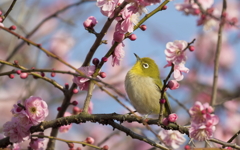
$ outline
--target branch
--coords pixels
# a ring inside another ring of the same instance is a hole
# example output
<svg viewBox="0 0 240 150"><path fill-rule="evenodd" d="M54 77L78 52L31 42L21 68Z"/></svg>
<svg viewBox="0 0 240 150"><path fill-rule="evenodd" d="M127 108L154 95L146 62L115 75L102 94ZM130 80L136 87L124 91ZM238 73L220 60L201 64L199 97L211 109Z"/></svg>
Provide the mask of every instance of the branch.
<svg viewBox="0 0 240 150"><path fill-rule="evenodd" d="M2 22L4 22L4 21L7 17L9 13L10 13L14 6L17 0L13 0L12 3L7 11L2 17Z"/></svg>
<svg viewBox="0 0 240 150"><path fill-rule="evenodd" d="M227 4L226 0L223 0L223 4L221 16L221 20L219 24L218 37L216 51L214 63L214 69L213 84L212 91L211 104L209 105L213 106L216 103L217 91L218 76L219 64L219 60L220 54L222 47L222 31L224 26L224 22L223 21L225 17L222 15L226 12Z"/></svg>

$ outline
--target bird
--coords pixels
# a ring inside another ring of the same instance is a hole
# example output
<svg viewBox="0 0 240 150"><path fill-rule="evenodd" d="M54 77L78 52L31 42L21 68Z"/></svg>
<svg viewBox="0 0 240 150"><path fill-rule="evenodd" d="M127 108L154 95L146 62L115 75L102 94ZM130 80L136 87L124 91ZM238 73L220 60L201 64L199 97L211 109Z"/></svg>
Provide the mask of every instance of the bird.
<svg viewBox="0 0 240 150"><path fill-rule="evenodd" d="M133 53L137 59L136 63L134 65L127 73L125 79L125 89L132 105L133 105L137 112L143 115L155 115L160 113L160 104L159 104L161 96L161 89L163 88L163 84L161 80L160 79L160 72L157 65L154 60L148 57L140 58L137 54ZM165 93L163 98L167 101L164 103L163 112L163 116L167 117L172 112L171 109L166 93Z"/></svg>

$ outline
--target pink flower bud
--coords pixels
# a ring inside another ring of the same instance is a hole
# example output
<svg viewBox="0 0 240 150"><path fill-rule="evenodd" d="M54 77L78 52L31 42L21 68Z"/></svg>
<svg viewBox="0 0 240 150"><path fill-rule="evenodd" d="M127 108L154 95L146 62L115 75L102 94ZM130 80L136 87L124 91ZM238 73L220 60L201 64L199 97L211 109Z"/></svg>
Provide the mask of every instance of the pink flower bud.
<svg viewBox="0 0 240 150"><path fill-rule="evenodd" d="M104 145L102 149L103 150L109 150L109 146L108 145Z"/></svg>
<svg viewBox="0 0 240 150"><path fill-rule="evenodd" d="M69 84L67 83L65 83L65 88L68 89L69 89Z"/></svg>
<svg viewBox="0 0 240 150"><path fill-rule="evenodd" d="M192 51L196 50L195 49L195 47L193 46L189 46L189 50Z"/></svg>
<svg viewBox="0 0 240 150"><path fill-rule="evenodd" d="M41 76L44 77L45 77L45 73L43 72L41 72Z"/></svg>
<svg viewBox="0 0 240 150"><path fill-rule="evenodd" d="M55 72L51 72L51 77L55 77L56 73Z"/></svg>
<svg viewBox="0 0 240 150"><path fill-rule="evenodd" d="M140 28L143 32L144 31L147 29L147 26L145 25L141 25Z"/></svg>
<svg viewBox="0 0 240 150"><path fill-rule="evenodd" d="M100 72L99 75L101 78L105 78L106 77L106 73L104 72Z"/></svg>
<svg viewBox="0 0 240 150"><path fill-rule="evenodd" d="M77 94L79 90L77 89L73 89L73 93L76 94Z"/></svg>
<svg viewBox="0 0 240 150"><path fill-rule="evenodd" d="M184 149L185 147L185 150L190 150L192 148L188 145L185 145Z"/></svg>
<svg viewBox="0 0 240 150"><path fill-rule="evenodd" d="M163 125L167 126L169 123L169 122L168 118L164 118L162 122L163 124Z"/></svg>
<svg viewBox="0 0 240 150"><path fill-rule="evenodd" d="M166 101L165 99L160 99L160 103L164 104Z"/></svg>
<svg viewBox="0 0 240 150"><path fill-rule="evenodd" d="M77 101L73 101L72 104L73 105L75 106L79 104L78 103Z"/></svg>
<svg viewBox="0 0 240 150"><path fill-rule="evenodd" d="M135 41L137 38L138 37L134 34L132 34L128 37L131 41Z"/></svg>
<svg viewBox="0 0 240 150"><path fill-rule="evenodd" d="M73 107L73 111L72 109L74 115L81 113L83 111L78 107L77 106Z"/></svg>
<svg viewBox="0 0 240 150"><path fill-rule="evenodd" d="M115 33L114 31L114 36L113 37L114 41L119 42L119 43L122 42L125 36L125 34L121 32L116 31Z"/></svg>
<svg viewBox="0 0 240 150"><path fill-rule="evenodd" d="M14 60L14 65L18 65L18 61L16 60Z"/></svg>
<svg viewBox="0 0 240 150"><path fill-rule="evenodd" d="M58 107L57 110L60 111L61 109L61 107Z"/></svg>
<svg viewBox="0 0 240 150"><path fill-rule="evenodd" d="M16 111L19 112L21 112L23 108L21 107L17 107Z"/></svg>
<svg viewBox="0 0 240 150"><path fill-rule="evenodd" d="M200 9L195 9L194 12L195 15L199 15L201 13Z"/></svg>
<svg viewBox="0 0 240 150"><path fill-rule="evenodd" d="M107 57L103 57L102 60L103 62L107 62L108 60L108 58Z"/></svg>
<svg viewBox="0 0 240 150"><path fill-rule="evenodd" d="M98 22L94 16L91 16L89 17L85 20L83 24L85 28L93 28Z"/></svg>
<svg viewBox="0 0 240 150"><path fill-rule="evenodd" d="M176 122L177 118L178 118L177 114L173 113L169 115L168 118L169 122Z"/></svg>
<svg viewBox="0 0 240 150"><path fill-rule="evenodd" d="M13 25L9 27L9 30L16 30L17 27L14 25Z"/></svg>
<svg viewBox="0 0 240 150"><path fill-rule="evenodd" d="M92 144L93 144L95 140L91 137L87 137L86 140L87 143Z"/></svg>
<svg viewBox="0 0 240 150"><path fill-rule="evenodd" d="M25 79L28 77L28 73L21 73L20 76L20 78Z"/></svg>
<svg viewBox="0 0 240 150"><path fill-rule="evenodd" d="M168 6L164 5L161 10L166 10L168 8L166 7Z"/></svg>
<svg viewBox="0 0 240 150"><path fill-rule="evenodd" d="M175 80L170 80L167 85L169 88L169 89L174 90L179 88L180 84Z"/></svg>
<svg viewBox="0 0 240 150"><path fill-rule="evenodd" d="M98 58L94 58L92 61L92 62L96 67L99 63L99 59Z"/></svg>
<svg viewBox="0 0 240 150"><path fill-rule="evenodd" d="M8 75L10 79L13 79L14 78L14 74L10 74Z"/></svg>
<svg viewBox="0 0 240 150"><path fill-rule="evenodd" d="M16 72L19 76L21 74L21 70L17 70Z"/></svg>

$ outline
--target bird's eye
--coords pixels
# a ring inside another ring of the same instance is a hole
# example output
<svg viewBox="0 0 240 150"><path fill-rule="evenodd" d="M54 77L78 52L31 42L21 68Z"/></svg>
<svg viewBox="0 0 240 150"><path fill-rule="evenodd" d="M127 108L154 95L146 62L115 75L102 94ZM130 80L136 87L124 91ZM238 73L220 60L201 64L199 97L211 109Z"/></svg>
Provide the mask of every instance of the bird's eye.
<svg viewBox="0 0 240 150"><path fill-rule="evenodd" d="M143 67L145 68L149 68L149 65L147 63L143 63Z"/></svg>

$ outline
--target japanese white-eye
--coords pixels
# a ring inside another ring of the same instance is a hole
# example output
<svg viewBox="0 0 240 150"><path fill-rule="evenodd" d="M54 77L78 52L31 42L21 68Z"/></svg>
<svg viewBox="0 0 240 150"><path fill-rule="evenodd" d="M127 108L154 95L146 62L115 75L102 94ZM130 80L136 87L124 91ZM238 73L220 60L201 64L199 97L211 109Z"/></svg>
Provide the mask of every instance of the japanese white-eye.
<svg viewBox="0 0 240 150"><path fill-rule="evenodd" d="M160 79L160 72L157 65L153 59L147 57L141 58L134 53L135 57L136 55L137 60L134 66L128 72L125 79L125 88L129 98L136 111L142 114L148 115L159 114L160 112L160 106L161 90L163 86L163 84L161 80ZM166 94L164 94L164 97L166 101L164 104L163 111L163 116L167 116L172 113L171 112L171 108Z"/></svg>

